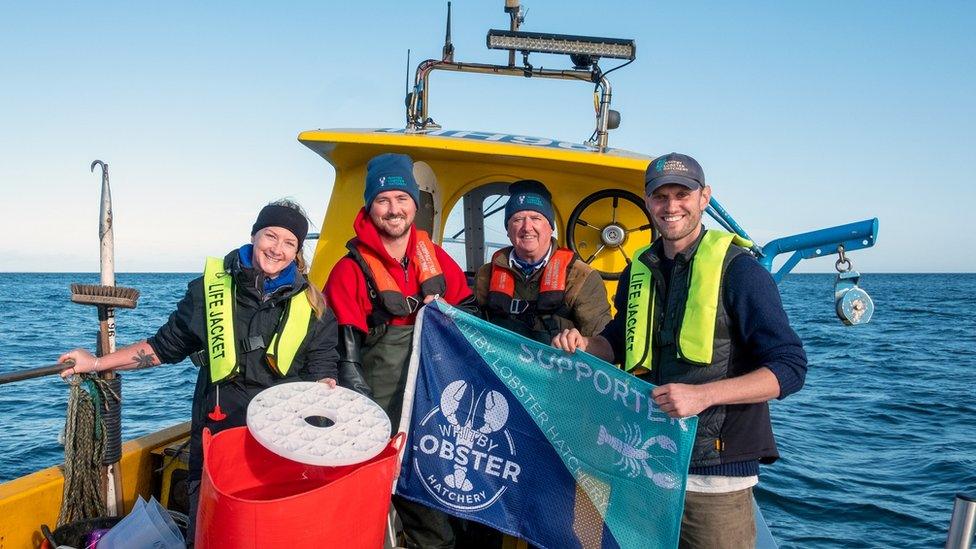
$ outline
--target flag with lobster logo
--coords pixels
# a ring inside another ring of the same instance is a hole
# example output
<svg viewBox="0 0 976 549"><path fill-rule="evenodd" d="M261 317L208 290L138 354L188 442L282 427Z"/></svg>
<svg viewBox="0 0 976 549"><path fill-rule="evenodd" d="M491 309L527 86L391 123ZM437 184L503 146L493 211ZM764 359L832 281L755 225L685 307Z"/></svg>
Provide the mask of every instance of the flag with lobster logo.
<svg viewBox="0 0 976 549"><path fill-rule="evenodd" d="M687 474L698 418L672 419L658 409L650 398L651 385L583 352L570 354L516 335L436 300L419 313L400 429L408 431L396 493L458 517L477 521L542 547L624 548L677 547Z"/></svg>

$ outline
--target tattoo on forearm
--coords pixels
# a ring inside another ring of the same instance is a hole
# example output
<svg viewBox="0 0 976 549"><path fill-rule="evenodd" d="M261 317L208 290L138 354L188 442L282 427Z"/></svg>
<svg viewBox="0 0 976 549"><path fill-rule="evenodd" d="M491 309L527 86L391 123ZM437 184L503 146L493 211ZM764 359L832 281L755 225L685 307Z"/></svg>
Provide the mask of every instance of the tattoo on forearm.
<svg viewBox="0 0 976 549"><path fill-rule="evenodd" d="M136 365L136 369L141 369L153 366L159 363L155 355L147 352L144 350L139 350L137 354L131 358Z"/></svg>

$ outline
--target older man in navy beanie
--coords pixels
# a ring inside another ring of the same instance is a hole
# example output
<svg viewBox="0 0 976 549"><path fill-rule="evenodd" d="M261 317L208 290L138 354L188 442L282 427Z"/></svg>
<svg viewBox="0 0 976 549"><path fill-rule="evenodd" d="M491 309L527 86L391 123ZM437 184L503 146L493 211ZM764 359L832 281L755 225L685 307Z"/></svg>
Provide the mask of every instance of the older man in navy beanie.
<svg viewBox="0 0 976 549"><path fill-rule="evenodd" d="M543 343L548 343L563 329L576 328L584 333L597 334L610 320L610 308L600 274L577 258L572 251L559 247L554 237L555 217L551 193L541 182L534 180L519 180L509 186L510 196L505 208L505 225L512 246L501 249L493 255L491 262L481 267L476 276L476 296L489 321Z"/></svg>

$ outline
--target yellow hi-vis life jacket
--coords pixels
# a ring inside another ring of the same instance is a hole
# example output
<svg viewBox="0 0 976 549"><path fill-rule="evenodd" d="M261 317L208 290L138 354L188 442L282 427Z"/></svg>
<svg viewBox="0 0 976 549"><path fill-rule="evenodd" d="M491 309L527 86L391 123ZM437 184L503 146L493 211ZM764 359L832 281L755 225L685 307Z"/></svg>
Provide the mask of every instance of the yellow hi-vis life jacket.
<svg viewBox="0 0 976 549"><path fill-rule="evenodd" d="M752 242L732 233L715 230L707 230L692 258L691 276L678 338L678 350L680 358L696 364L709 365L712 361L716 320L719 304L720 287L724 260L729 248L733 244L744 247L752 247ZM655 287L650 269L639 259L632 262L629 283L627 288L628 296L625 326L625 370L637 374L652 370L652 354L655 316ZM650 246L637 250L635 257L639 258Z"/></svg>
<svg viewBox="0 0 976 549"><path fill-rule="evenodd" d="M207 347L211 382L216 383L224 380L236 373L239 368L233 317L234 292L232 274L225 272L223 258L209 257L206 261L204 275L205 307L205 320L207 335ZM308 332L312 316L312 308L304 290L291 297L278 329L273 335L266 350L266 356L269 366L283 378L287 374L300 346Z"/></svg>

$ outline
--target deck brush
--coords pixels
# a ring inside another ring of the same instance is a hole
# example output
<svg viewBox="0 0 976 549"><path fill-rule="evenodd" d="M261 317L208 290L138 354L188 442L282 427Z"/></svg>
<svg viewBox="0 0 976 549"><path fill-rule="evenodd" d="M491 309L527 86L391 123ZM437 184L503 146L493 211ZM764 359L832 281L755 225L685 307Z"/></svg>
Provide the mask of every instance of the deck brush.
<svg viewBox="0 0 976 549"><path fill-rule="evenodd" d="M71 300L76 303L100 306L106 306L135 309L140 292L136 289L116 286L92 285L74 283L69 286L72 293Z"/></svg>

